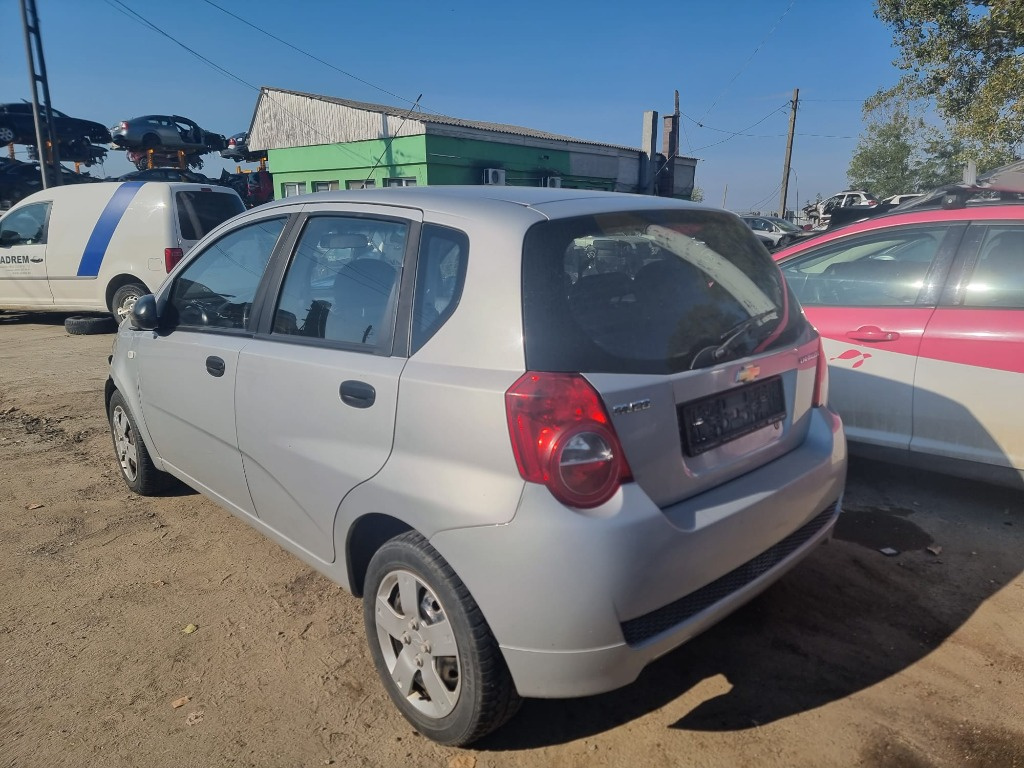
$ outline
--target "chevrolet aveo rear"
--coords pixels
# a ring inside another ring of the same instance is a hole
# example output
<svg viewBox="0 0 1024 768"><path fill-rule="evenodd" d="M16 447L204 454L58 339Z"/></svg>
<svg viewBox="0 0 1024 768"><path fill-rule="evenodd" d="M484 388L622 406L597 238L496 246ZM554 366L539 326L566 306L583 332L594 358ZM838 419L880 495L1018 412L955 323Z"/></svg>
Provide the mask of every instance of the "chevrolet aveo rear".
<svg viewBox="0 0 1024 768"><path fill-rule="evenodd" d="M829 536L839 512L847 459L841 423L826 405L826 368L818 340L767 253L734 215L664 199L567 190L439 187L328 194L285 200L235 219L202 241L153 298L143 298L119 333L106 392L115 445L126 482L139 493L157 493L171 475L202 491L362 598L373 663L400 712L421 732L444 743L465 745L513 716L521 697L574 697L611 690L634 681L645 665L699 633L767 587Z"/></svg>

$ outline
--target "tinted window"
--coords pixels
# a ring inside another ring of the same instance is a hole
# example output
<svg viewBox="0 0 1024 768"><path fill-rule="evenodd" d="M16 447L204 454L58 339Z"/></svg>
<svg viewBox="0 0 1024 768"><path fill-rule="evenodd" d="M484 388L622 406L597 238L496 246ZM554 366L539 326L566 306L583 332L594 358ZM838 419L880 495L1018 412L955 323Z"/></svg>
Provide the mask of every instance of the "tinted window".
<svg viewBox="0 0 1024 768"><path fill-rule="evenodd" d="M703 367L744 356L767 345L793 342L803 325L799 311L786 311L787 297L778 269L747 227L729 213L674 210L607 214L546 222L533 226L525 237L523 260L524 321L527 364L531 370L602 372L664 373Z"/></svg>
<svg viewBox="0 0 1024 768"><path fill-rule="evenodd" d="M244 206L236 195L213 191L189 190L175 193L181 237L187 240L199 240L219 224L244 211Z"/></svg>
<svg viewBox="0 0 1024 768"><path fill-rule="evenodd" d="M395 300L404 249L392 250L391 245L405 242L408 234L408 222L337 216L318 216L310 219L303 232L285 277L275 316L273 333L359 345L376 349L388 349L393 331Z"/></svg>
<svg viewBox="0 0 1024 768"><path fill-rule="evenodd" d="M0 224L0 229L4 232L13 232L17 235L19 244L40 244L46 242L45 226L49 203L40 203L26 206L16 210L4 218ZM12 239L11 244L15 244Z"/></svg>
<svg viewBox="0 0 1024 768"><path fill-rule="evenodd" d="M810 306L902 306L916 303L929 271L949 227L935 225L922 227L903 227L847 238L838 243L832 243L785 262L783 268L786 279L802 304Z"/></svg>
<svg viewBox="0 0 1024 768"><path fill-rule="evenodd" d="M211 328L244 329L247 325L251 307L256 291L285 222L284 218L259 221L232 231L203 250L176 279L171 291L167 313L171 325Z"/></svg>
<svg viewBox="0 0 1024 768"><path fill-rule="evenodd" d="M1024 227L990 226L980 248L978 261L965 291L963 306L972 307L1001 307L1024 308Z"/></svg>
<svg viewBox="0 0 1024 768"><path fill-rule="evenodd" d="M468 237L460 231L429 224L424 226L418 257L412 336L413 352L419 349L443 324L454 311L461 295L466 268L469 244Z"/></svg>

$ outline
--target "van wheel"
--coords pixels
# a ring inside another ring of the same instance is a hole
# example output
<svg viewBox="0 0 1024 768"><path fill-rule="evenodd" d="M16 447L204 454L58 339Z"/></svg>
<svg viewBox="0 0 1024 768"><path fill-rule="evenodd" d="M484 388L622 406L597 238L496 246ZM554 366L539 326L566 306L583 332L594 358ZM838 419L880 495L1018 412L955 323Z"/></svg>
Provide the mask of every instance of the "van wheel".
<svg viewBox="0 0 1024 768"><path fill-rule="evenodd" d="M368 567L364 588L364 620L372 658L388 694L405 718L420 732L441 744L461 746L480 738L502 725L516 713L521 702L496 642L477 604L450 565L417 532L407 532L388 541L375 553Z"/></svg>
<svg viewBox="0 0 1024 768"><path fill-rule="evenodd" d="M112 315L115 321L119 324L130 312L139 298L149 292L145 286L139 283L129 283L122 286L114 293L111 304Z"/></svg>
<svg viewBox="0 0 1024 768"><path fill-rule="evenodd" d="M123 478L131 490L143 496L154 495L168 487L172 481L172 476L157 469L153 464L146 447L138 433L135 422L122 395L116 390L111 397L108 409L108 415L115 451Z"/></svg>
<svg viewBox="0 0 1024 768"><path fill-rule="evenodd" d="M75 316L66 318L64 323L66 332L72 335L88 335L106 333L111 333L117 331L117 325L113 318L109 316Z"/></svg>

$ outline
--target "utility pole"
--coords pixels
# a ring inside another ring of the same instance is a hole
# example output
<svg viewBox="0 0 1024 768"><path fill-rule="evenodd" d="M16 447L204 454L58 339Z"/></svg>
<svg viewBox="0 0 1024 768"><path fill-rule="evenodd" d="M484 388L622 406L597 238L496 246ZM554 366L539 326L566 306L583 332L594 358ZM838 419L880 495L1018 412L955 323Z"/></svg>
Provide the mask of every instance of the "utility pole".
<svg viewBox="0 0 1024 768"><path fill-rule="evenodd" d="M791 111L783 174L782 178L780 208L779 213L779 218L785 218L788 187L788 179L790 171L790 165L795 128L799 89L795 88L793 93L793 97L791 103Z"/></svg>
<svg viewBox="0 0 1024 768"><path fill-rule="evenodd" d="M53 117L35 0L21 0L21 9L30 77L34 123L42 184L44 189L50 186L50 175L48 171L52 167L52 182L57 185L62 185L58 135ZM38 95L40 84L42 88L42 105L45 113L46 129L44 130L40 112L40 101Z"/></svg>

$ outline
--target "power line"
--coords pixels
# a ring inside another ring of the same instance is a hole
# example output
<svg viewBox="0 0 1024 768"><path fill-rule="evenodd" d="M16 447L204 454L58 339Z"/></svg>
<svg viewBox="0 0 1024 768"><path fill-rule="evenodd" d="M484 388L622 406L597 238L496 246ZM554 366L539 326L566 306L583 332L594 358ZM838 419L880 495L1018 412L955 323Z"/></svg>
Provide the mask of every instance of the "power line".
<svg viewBox="0 0 1024 768"><path fill-rule="evenodd" d="M701 119L702 120L707 117L736 80L745 70L767 40L789 12L797 0L791 0L785 11L768 31L765 36L744 63L740 70L736 73L723 90L715 99L711 106L705 112Z"/></svg>
<svg viewBox="0 0 1024 768"><path fill-rule="evenodd" d="M727 132L731 134L720 141L697 148L692 151L695 152L722 144L744 134L747 131L762 123L771 117L789 108L789 102L787 104L780 106L754 123L736 132Z"/></svg>
<svg viewBox="0 0 1024 768"><path fill-rule="evenodd" d="M766 203L780 190L782 185L781 180L780 183L767 195L755 203L753 205L749 206L750 210L760 209L761 205Z"/></svg>
<svg viewBox="0 0 1024 768"><path fill-rule="evenodd" d="M210 0L202 1L231 17L293 50L337 72L405 103L411 104L415 107L419 103L419 98L415 101L398 95L342 69L261 28ZM441 114L420 105L421 110L435 114Z"/></svg>

